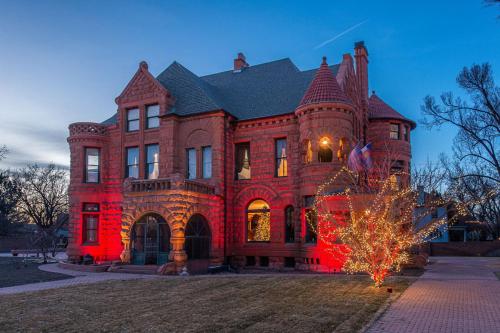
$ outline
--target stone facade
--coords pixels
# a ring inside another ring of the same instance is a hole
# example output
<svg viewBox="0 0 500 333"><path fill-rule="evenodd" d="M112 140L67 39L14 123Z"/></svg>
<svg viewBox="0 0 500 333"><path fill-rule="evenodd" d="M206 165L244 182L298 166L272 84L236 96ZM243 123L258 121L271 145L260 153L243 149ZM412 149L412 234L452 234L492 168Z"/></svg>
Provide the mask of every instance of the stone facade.
<svg viewBox="0 0 500 333"><path fill-rule="evenodd" d="M415 124L400 115L378 118L370 112L370 100L368 96L368 54L363 43L357 43L355 50L356 64L350 55L344 55L335 77L324 60L297 107L282 114L250 119L243 119L222 108L188 115L176 114L177 97L149 73L147 64L143 62L116 102L118 106L116 121L111 123L76 123L70 125L71 176L70 189L70 237L68 249L69 259L77 260L88 253L100 262L114 261L131 262L132 251L131 246L133 224L149 214L157 214L165 220L170 230L169 260L179 270L190 260L185 251L187 226L192 216L201 215L206 220L210 230L209 253L211 262L228 261L235 265L256 265L274 269L291 268L319 270L332 268L327 266L317 245L305 242L305 197L314 195L318 185L325 181L326 177L343 166L350 151L357 142L363 143L372 142L375 158L384 158L384 150L388 146L399 152L398 160L403 160L407 169L411 156L409 133ZM270 238L264 242L249 242L247 211L250 203L258 198L269 204L270 222ZM99 203L97 241L90 244L84 241L83 210L84 203ZM235 146L239 143L250 143L251 179L237 179ZM99 148L99 183L85 183L86 148ZM147 144L159 144L159 178L146 180L146 148ZM126 178L126 147L139 147L139 171L137 179ZM286 139L286 153L287 177L276 177L276 139ZM146 107L159 104L159 127L146 129ZM127 132L127 109L139 108L139 131ZM197 175L196 179L187 179L187 147L195 150ZM211 177L207 179L201 177L203 166L203 147L211 147ZM292 206L293 242L285 242L285 210ZM396 140L389 139L390 125L395 123L408 128L407 137ZM327 140L333 155L332 162L318 162L321 140ZM235 61L235 75L251 68L240 53Z"/></svg>

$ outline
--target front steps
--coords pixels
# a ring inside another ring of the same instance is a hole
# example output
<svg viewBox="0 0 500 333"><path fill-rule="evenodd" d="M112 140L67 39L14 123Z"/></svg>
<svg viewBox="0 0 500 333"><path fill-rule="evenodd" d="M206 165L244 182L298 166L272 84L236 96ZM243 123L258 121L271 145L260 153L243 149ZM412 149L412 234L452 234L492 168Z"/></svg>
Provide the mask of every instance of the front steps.
<svg viewBox="0 0 500 333"><path fill-rule="evenodd" d="M160 266L156 265L116 265L111 267L110 266L109 272L120 273L145 274L148 275L156 275L157 271Z"/></svg>

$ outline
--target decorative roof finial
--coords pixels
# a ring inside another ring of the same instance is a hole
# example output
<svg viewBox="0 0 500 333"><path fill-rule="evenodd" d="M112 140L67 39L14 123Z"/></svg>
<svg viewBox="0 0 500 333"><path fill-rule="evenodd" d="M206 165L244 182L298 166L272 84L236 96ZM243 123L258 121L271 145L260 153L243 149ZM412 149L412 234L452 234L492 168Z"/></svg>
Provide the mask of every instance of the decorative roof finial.
<svg viewBox="0 0 500 333"><path fill-rule="evenodd" d="M148 65L146 61L141 61L139 65L140 68L144 68L142 69L148 70Z"/></svg>
<svg viewBox="0 0 500 333"><path fill-rule="evenodd" d="M322 58L322 65L325 64L323 65L327 65L327 58L328 57L324 56Z"/></svg>

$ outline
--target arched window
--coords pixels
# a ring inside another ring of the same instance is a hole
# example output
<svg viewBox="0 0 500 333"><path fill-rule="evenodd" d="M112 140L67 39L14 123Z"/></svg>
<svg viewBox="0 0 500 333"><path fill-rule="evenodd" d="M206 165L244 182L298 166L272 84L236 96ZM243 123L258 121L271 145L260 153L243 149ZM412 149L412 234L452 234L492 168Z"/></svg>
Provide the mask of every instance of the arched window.
<svg viewBox="0 0 500 333"><path fill-rule="evenodd" d="M246 216L247 230L247 241L252 242L265 242L270 241L270 209L268 204L264 200L258 199L251 202L248 207Z"/></svg>
<svg viewBox="0 0 500 333"><path fill-rule="evenodd" d="M295 234L294 221L293 216L294 210L293 206L287 206L285 209L285 242L288 243L293 243L295 240Z"/></svg>
<svg viewBox="0 0 500 333"><path fill-rule="evenodd" d="M189 220L186 226L185 233L185 251L189 259L209 259L209 254L210 249L211 235L209 225L206 219L201 215L195 213Z"/></svg>
<svg viewBox="0 0 500 333"><path fill-rule="evenodd" d="M322 137L320 141L318 153L318 161L321 162L331 162L333 158L333 152L331 148L331 142L329 138L325 137Z"/></svg>

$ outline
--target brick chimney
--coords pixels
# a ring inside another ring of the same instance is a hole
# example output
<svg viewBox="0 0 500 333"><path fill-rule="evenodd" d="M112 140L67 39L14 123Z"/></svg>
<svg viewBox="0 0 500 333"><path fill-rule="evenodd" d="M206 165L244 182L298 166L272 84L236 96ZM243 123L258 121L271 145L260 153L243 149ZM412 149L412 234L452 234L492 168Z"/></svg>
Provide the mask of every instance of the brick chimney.
<svg viewBox="0 0 500 333"><path fill-rule="evenodd" d="M368 52L365 46L363 41L355 42L355 49L356 71L356 75L360 84L360 90L362 93L363 98L366 102L368 99Z"/></svg>
<svg viewBox="0 0 500 333"><path fill-rule="evenodd" d="M246 58L243 53L239 52L236 59L234 59L234 72L241 72L244 68L249 67L249 65L246 61Z"/></svg>

